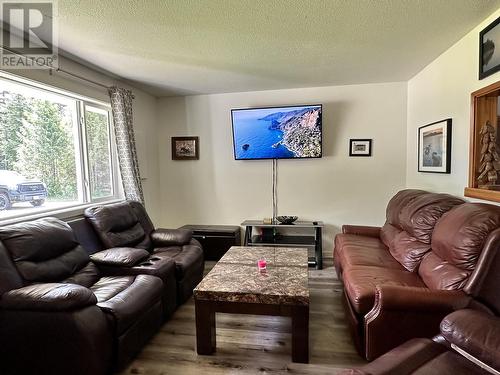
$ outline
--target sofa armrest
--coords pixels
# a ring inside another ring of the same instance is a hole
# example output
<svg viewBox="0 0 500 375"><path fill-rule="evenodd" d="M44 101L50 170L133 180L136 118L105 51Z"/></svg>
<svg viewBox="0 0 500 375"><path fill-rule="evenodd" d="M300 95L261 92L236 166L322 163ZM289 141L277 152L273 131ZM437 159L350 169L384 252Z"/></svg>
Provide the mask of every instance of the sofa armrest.
<svg viewBox="0 0 500 375"><path fill-rule="evenodd" d="M432 339L418 338L406 342L372 362L357 368L346 370L337 375L367 375L412 374L420 368L424 364L430 361L441 354L447 351L447 347L431 340Z"/></svg>
<svg viewBox="0 0 500 375"><path fill-rule="evenodd" d="M373 226L369 226L349 225L343 225L342 228L342 233L347 234L352 234L356 235L372 237L379 238L380 234L381 227Z"/></svg>
<svg viewBox="0 0 500 375"><path fill-rule="evenodd" d="M439 333L439 324L444 317L451 312L466 307L472 299L462 291L432 290L425 288L381 285L376 288L374 308L364 317L365 349L365 355L368 360L372 360L399 345L413 338L420 337L432 337ZM390 331L391 335L386 334Z"/></svg>
<svg viewBox="0 0 500 375"><path fill-rule="evenodd" d="M140 261L148 257L150 254L147 250L136 248L118 247L104 250L90 255L91 260L98 265L108 266L131 267L138 263Z"/></svg>
<svg viewBox="0 0 500 375"><path fill-rule="evenodd" d="M466 307L471 299L467 294L460 290L432 290L427 288L381 285L376 288L375 306L381 310L406 311L410 310L416 312L420 311L427 312L452 311Z"/></svg>
<svg viewBox="0 0 500 375"><path fill-rule="evenodd" d="M479 360L494 368L500 368L500 318L496 316L479 311L470 309L464 309L454 312L445 317L440 325L441 333L448 342L455 345L460 349Z"/></svg>
<svg viewBox="0 0 500 375"><path fill-rule="evenodd" d="M63 311L74 310L97 304L97 299L91 290L82 286L74 284L49 283L43 284L36 284L9 291L1 296L0 307L6 310L52 311Z"/></svg>
<svg viewBox="0 0 500 375"><path fill-rule="evenodd" d="M116 339L115 332L106 315L97 305L92 305L73 310L57 311L11 310L0 308L0 347L4 350L0 350L1 374L41 374L102 375L109 374L110 367L114 360L114 343Z"/></svg>
<svg viewBox="0 0 500 375"><path fill-rule="evenodd" d="M151 234L151 239L153 243L154 247L181 246L187 244L191 241L192 237L192 231L187 229L165 229L162 228L154 230Z"/></svg>

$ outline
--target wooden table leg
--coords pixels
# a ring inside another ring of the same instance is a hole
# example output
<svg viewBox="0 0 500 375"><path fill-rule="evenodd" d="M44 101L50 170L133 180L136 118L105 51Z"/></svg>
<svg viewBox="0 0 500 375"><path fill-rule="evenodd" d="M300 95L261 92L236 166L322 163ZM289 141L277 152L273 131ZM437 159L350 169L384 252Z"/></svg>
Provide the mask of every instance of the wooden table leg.
<svg viewBox="0 0 500 375"><path fill-rule="evenodd" d="M305 306L296 306L292 307L292 361L300 363L309 363L309 305Z"/></svg>
<svg viewBox="0 0 500 375"><path fill-rule="evenodd" d="M195 300L195 309L196 331L196 341L197 353L203 355L213 354L216 348L216 333L215 312L212 307L212 302L201 300Z"/></svg>
<svg viewBox="0 0 500 375"><path fill-rule="evenodd" d="M316 227L315 230L315 251L316 265L316 269L321 270L323 269L323 265L322 246L322 228L320 227Z"/></svg>

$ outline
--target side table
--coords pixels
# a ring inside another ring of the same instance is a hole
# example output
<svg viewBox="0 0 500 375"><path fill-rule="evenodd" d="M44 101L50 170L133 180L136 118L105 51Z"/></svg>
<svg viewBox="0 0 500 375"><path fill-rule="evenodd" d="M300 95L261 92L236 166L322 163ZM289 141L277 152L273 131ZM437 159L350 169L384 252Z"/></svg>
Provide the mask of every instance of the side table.
<svg viewBox="0 0 500 375"><path fill-rule="evenodd" d="M241 246L241 228L238 226L216 225L185 225L179 228L182 229L189 229L193 231L193 237L201 243L204 252L205 260L211 260L218 261L226 252L231 246Z"/></svg>
<svg viewBox="0 0 500 375"><path fill-rule="evenodd" d="M323 269L322 242L322 229L324 225L322 221L298 221L291 224L281 224L277 223L271 224L265 224L260 220L246 220L241 224L245 229L244 246L262 246L285 247L302 247L307 248L314 247L315 256L309 259L309 265L314 266L318 269ZM301 232L300 234L284 235L278 232L280 228L292 228L296 231ZM272 230L274 234L271 236L253 233L253 228L260 228L264 230Z"/></svg>

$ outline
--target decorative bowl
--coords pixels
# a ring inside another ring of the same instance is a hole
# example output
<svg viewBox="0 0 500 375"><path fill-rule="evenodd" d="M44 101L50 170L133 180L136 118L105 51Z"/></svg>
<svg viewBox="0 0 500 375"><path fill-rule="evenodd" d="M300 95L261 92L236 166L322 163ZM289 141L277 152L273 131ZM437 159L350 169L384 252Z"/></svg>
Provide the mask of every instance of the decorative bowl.
<svg viewBox="0 0 500 375"><path fill-rule="evenodd" d="M298 218L298 216L277 216L276 219L282 224L291 224L297 220Z"/></svg>

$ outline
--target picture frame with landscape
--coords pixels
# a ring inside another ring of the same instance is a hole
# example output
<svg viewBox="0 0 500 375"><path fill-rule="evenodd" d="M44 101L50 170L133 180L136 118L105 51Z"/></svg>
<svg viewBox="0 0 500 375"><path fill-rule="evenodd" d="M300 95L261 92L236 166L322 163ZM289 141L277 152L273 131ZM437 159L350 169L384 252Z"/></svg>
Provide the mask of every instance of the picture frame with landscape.
<svg viewBox="0 0 500 375"><path fill-rule="evenodd" d="M479 79L482 79L500 70L500 17L493 22L480 32L479 41Z"/></svg>
<svg viewBox="0 0 500 375"><path fill-rule="evenodd" d="M172 160L199 160L199 137L195 136L187 136L183 137L172 137L171 140L172 156Z"/></svg>
<svg viewBox="0 0 500 375"><path fill-rule="evenodd" d="M349 156L354 157L370 157L372 153L372 139L350 139L349 146Z"/></svg>
<svg viewBox="0 0 500 375"><path fill-rule="evenodd" d="M451 157L451 152L452 118L439 121L418 128L418 172L441 173L450 173Z"/></svg>

